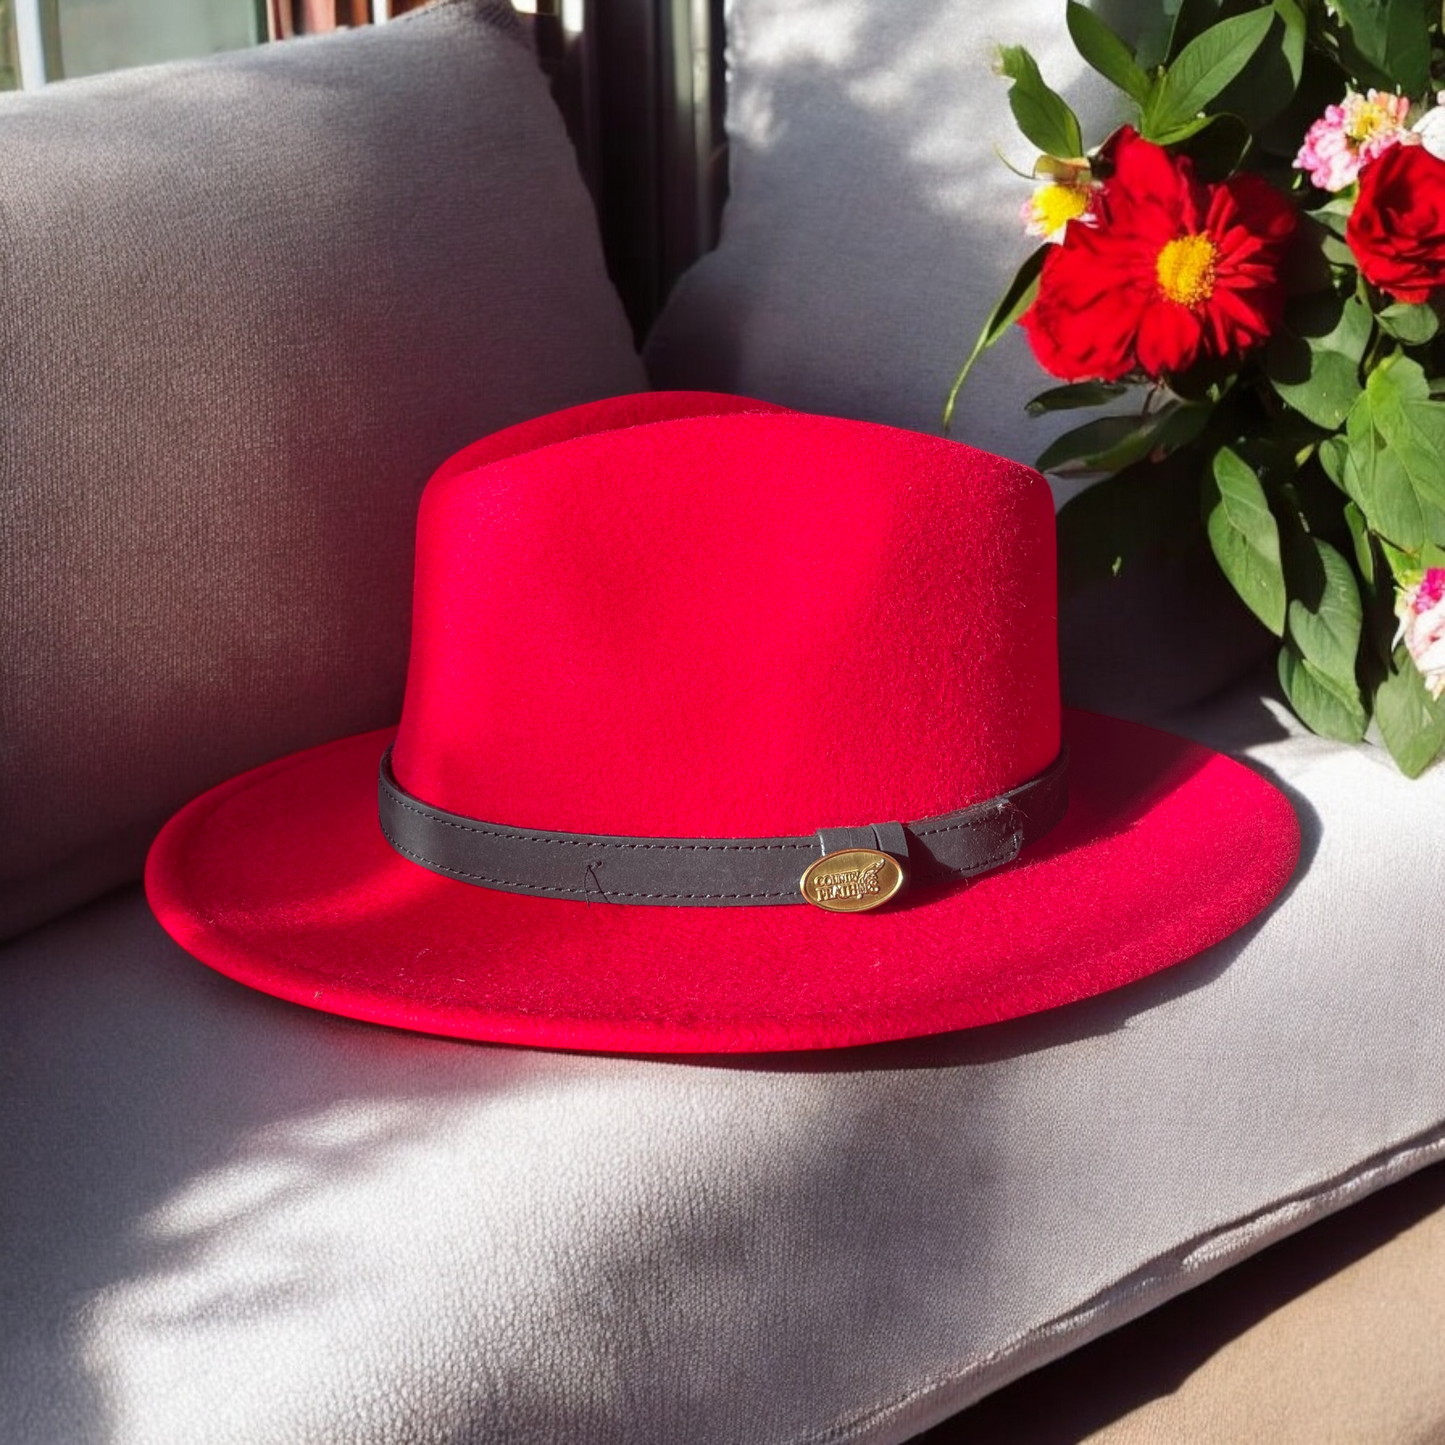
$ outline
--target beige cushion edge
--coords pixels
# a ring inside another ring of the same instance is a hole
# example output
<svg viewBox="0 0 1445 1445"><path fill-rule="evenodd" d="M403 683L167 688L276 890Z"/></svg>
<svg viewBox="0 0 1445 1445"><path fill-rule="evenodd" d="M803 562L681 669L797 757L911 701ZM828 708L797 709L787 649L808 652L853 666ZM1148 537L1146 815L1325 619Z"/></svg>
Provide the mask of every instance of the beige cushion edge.
<svg viewBox="0 0 1445 1445"><path fill-rule="evenodd" d="M1230 1445L1243 1440L1269 1440L1275 1445L1438 1445L1445 1436L1445 1377L1441 1370L1441 1341L1445 1339L1445 1208L1437 1208L1387 1241L1291 1299L1227 1341L1173 1387L1080 1438L1080 1445Z"/></svg>
<svg viewBox="0 0 1445 1445"><path fill-rule="evenodd" d="M845 1442L865 1442L869 1445L897 1445L940 1423L1017 1378L1141 1316L1274 1243L1438 1161L1445 1160L1445 1126L1375 1156L1344 1177L1329 1181L1311 1194L1289 1198L1210 1234L1138 1269L1068 1314L1033 1329L993 1354L954 1373L921 1382L904 1395L791 1441L787 1445L841 1445ZM1142 1445L1154 1435L1103 1435L1098 1445Z"/></svg>

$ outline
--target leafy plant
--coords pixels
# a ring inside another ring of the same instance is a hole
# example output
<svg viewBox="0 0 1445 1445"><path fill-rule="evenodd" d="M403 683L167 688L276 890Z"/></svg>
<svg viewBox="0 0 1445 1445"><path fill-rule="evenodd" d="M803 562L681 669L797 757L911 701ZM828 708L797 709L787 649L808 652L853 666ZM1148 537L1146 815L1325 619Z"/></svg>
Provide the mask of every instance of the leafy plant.
<svg viewBox="0 0 1445 1445"><path fill-rule="evenodd" d="M1220 570L1262 625L1279 639L1279 680L1290 705L1315 732L1354 743L1372 723L1402 771L1416 776L1445 750L1445 244L1434 218L1445 211L1445 110L1433 102L1445 74L1441 13L1421 0L1163 0L1126 36L1077 0L1066 0L1065 21L1079 55L1120 93L1130 123L1088 147L1078 118L1023 47L1006 47L999 62L1019 130L1040 149L1032 228L1041 240L987 319L945 402L945 427L972 367L1013 324L1022 324L1038 359L1060 381L1027 403L1030 415L1109 407L1062 434L1038 458L1041 469L1103 478L1062 512L1063 578L1090 574L1089 558L1111 557L1116 572L1163 529L1180 527L1180 506L1147 500L1157 489L1188 490Z"/></svg>

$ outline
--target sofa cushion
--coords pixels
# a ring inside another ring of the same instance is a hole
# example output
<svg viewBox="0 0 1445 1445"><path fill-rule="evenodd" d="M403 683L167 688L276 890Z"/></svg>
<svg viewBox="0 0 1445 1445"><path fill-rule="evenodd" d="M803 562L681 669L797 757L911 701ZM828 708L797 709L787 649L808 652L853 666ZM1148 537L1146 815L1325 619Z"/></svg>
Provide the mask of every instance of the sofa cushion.
<svg viewBox="0 0 1445 1445"><path fill-rule="evenodd" d="M416 500L431 471L462 444L531 415L645 385L621 308L604 273L592 209L547 87L504 0L459 0L377 27L63 85L0 102L0 260L6 277L0 348L6 410L0 464L0 615L8 643L0 683L0 815L25 821L0 844L0 935L139 874L148 840L168 814L207 786L280 753L397 720L404 677Z"/></svg>
<svg viewBox="0 0 1445 1445"><path fill-rule="evenodd" d="M1089 143L1101 140L1115 118L1108 87L1081 61L1064 28L1064 0L913 0L902 24L896 0L734 0L728 7L728 192L720 244L680 280L647 344L647 359L656 385L739 391L792 406L937 433L950 383L1013 272L1038 242L1024 234L1019 211L1031 188L999 158L1027 172L1038 155L1012 124L1007 83L995 74L995 48L1002 43L1026 44L1049 81L1077 106ZM1078 415L1030 420L1023 403L1050 384L1016 330L980 364L960 398L953 434L972 444L1031 464L1053 432L1078 423Z"/></svg>
<svg viewBox="0 0 1445 1445"><path fill-rule="evenodd" d="M1445 1152L1445 1031L1436 937L1445 889L1432 849L1399 844L1431 833L1445 804L1445 773L1409 784L1380 755L1299 735L1279 706L1247 688L1185 720L1203 740L1239 745L1296 798L1307 837L1303 868L1273 912L1212 951L1116 993L1005 1025L871 1049L731 1061L590 1056L453 1043L330 1018L245 990L194 962L161 933L136 892L105 900L9 945L0 968L0 1159L0 1413L24 1440L133 1445L428 1441L793 1445L901 1441L999 1386Z"/></svg>
<svg viewBox="0 0 1445 1445"><path fill-rule="evenodd" d="M1085 67L1065 32L1063 0L734 0L728 7L728 127L730 188L719 246L682 277L647 342L647 358L654 385L735 391L806 410L937 432L952 379L1019 263L1038 243L1024 234L1019 212L1031 186L1001 161L1028 172L1038 155L1013 127L1005 82L991 71L998 43L1027 44L1048 80L1076 104L1090 145L1100 142L1120 116L1108 86ZM1270 647L1270 638L1223 582L1201 533L1182 557L1140 559L1113 582L1089 586L1061 601L1061 663L1066 700L1090 710L1148 719L1190 704L1237 680ZM1015 328L975 369L959 399L952 435L1031 465L1054 436L1082 420L1076 411L1030 420L1024 402L1051 385ZM1112 18L1130 0L1094 0ZM1055 478L1060 502L1080 488Z"/></svg>
<svg viewBox="0 0 1445 1445"><path fill-rule="evenodd" d="M917 1445L1045 1445L1233 1445L1260 1440L1275 1445L1418 1445L1445 1440L1445 1375L1438 1366L1445 1329L1445 1164L1437 1164L1313 1225L1180 1297L1005 1388L918 1438Z"/></svg>

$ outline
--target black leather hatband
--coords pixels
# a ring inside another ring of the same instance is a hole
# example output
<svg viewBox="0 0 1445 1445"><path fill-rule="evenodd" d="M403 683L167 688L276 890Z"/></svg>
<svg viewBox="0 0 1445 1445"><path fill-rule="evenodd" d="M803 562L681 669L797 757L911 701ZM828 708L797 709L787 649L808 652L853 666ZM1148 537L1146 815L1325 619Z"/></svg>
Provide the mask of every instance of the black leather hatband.
<svg viewBox="0 0 1445 1445"><path fill-rule="evenodd" d="M865 850L863 857L883 855L898 862L896 892L905 873L913 884L936 884L972 877L1005 865L1057 823L1067 809L1066 751L1043 773L1009 792L948 814L912 822L825 829L807 837L721 838L653 838L563 833L493 824L437 809L404 792L392 773L389 748L379 767L379 813L382 832L397 853L437 873L491 889L555 898L673 906L726 906L804 903L800 879L811 863L850 850ZM840 875L858 892L857 870ZM862 900L847 911L872 906Z"/></svg>

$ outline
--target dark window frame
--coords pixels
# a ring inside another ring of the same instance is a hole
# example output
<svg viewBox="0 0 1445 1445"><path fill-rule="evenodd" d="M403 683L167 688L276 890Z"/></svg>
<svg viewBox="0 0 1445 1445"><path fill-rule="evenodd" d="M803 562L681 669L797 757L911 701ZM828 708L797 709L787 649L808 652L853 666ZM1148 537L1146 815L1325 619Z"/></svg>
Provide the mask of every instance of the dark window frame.
<svg viewBox="0 0 1445 1445"><path fill-rule="evenodd" d="M538 0L538 13L531 20L539 60L550 77L597 209L608 267L640 342L677 279L692 262L715 245L727 184L723 7L720 0L584 0L580 34L563 27L560 0Z"/></svg>

